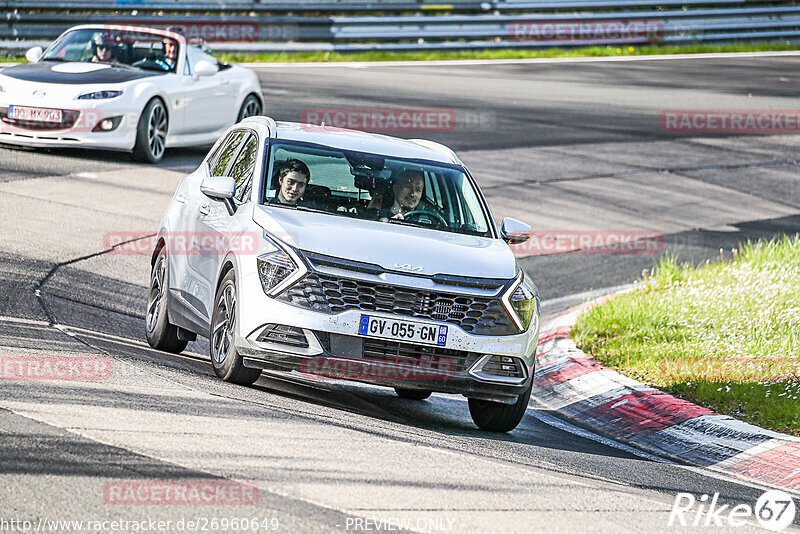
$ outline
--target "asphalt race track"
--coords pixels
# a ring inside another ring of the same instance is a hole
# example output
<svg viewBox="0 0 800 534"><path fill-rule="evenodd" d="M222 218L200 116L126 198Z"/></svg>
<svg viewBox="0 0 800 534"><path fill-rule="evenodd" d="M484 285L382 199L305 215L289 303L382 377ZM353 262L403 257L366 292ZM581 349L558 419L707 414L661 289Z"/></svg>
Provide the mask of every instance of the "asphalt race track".
<svg viewBox="0 0 800 534"><path fill-rule="evenodd" d="M754 503L763 490L653 458L567 431L533 402L519 428L504 436L476 431L461 396L436 395L424 402L402 400L387 389L266 374L250 389L216 380L208 361L206 341L196 342L179 358L150 350L143 338L148 256L108 251L103 237L110 232L154 232L179 178L196 167L205 150L172 150L158 167L131 163L126 155L78 150L0 150L0 356L70 354L109 357L114 374L102 382L0 381L0 519L11 520L178 520L245 517L278 518L281 532L378 530L361 518L407 520L413 530L428 532L665 532L676 493L719 494L720 504ZM726 254L742 239L773 236L800 228L800 138L796 135L682 135L662 131L660 117L665 110L796 109L799 57L580 63L431 66L259 67L268 113L278 120L299 120L307 111L322 108L437 108L457 118L449 131L400 132L399 136L429 138L450 145L471 168L498 218L511 215L547 232L652 232L663 236L663 246L649 254L567 253L536 254L519 260L536 281L550 314L576 301L566 296L632 282L663 253L696 262ZM108 485L130 481L162 482L177 480L241 481L258 486L256 504L126 505L108 498ZM735 532L758 531L755 525Z"/></svg>

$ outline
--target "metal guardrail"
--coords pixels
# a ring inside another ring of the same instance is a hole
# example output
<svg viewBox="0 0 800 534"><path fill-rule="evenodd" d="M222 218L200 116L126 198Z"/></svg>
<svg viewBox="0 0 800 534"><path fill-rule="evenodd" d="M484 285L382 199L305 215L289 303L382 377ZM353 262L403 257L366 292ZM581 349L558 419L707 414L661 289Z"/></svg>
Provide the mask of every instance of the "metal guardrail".
<svg viewBox="0 0 800 534"><path fill-rule="evenodd" d="M316 50L335 51L531 48L561 46L711 43L738 41L767 41L800 39L800 6L788 2L768 3L749 0L572 0L548 1L499 0L439 3L384 0L365 2L361 0L273 2L269 0L254 2L194 2L82 1L0 0L0 48L14 48L13 41L50 41L72 25L88 22L181 28L188 36L204 37L214 49L239 52Z"/></svg>

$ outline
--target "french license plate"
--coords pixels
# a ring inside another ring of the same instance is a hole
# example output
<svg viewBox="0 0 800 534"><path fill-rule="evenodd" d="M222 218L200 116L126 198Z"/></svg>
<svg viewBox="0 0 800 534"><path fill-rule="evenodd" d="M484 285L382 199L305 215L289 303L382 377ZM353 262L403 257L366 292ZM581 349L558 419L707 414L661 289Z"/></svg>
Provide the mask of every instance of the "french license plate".
<svg viewBox="0 0 800 534"><path fill-rule="evenodd" d="M365 315L361 315L359 326L359 334L364 336L444 346L447 340L448 327L441 325L437 326L418 322L398 320Z"/></svg>
<svg viewBox="0 0 800 534"><path fill-rule="evenodd" d="M8 113L9 118L17 120L56 123L62 122L62 109L38 108L15 106L10 106Z"/></svg>

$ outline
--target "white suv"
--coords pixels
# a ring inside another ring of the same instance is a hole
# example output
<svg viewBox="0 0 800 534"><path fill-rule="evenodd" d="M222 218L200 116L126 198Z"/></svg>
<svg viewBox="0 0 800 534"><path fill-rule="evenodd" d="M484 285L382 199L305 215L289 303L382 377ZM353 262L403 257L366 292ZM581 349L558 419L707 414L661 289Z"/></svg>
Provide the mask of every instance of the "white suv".
<svg viewBox="0 0 800 534"><path fill-rule="evenodd" d="M531 278L521 271L508 244L527 240L531 227L507 218L498 230L474 179L450 149L429 141L399 139L360 132L291 123L277 123L266 117L251 117L231 128L217 143L196 171L182 180L162 221L152 259L151 288L146 316L148 342L155 348L178 353L198 334L209 337L213 369L221 379L240 384L255 383L263 368L296 371L393 387L401 397L422 400L433 391L466 395L475 424L487 430L507 431L516 427L524 414L530 396L539 325L539 294Z"/></svg>

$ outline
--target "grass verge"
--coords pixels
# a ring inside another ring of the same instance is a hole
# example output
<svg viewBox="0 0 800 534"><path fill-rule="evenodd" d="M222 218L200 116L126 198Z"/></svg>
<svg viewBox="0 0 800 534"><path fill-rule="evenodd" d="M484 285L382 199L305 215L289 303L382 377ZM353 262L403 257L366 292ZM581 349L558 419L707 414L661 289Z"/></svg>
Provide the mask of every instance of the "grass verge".
<svg viewBox="0 0 800 534"><path fill-rule="evenodd" d="M327 62L354 61L419 61L442 60L492 59L561 58L625 56L640 56L664 54L713 53L780 51L800 50L800 44L788 44L768 43L754 44L745 43L741 44L715 45L665 46L634 46L618 47L614 46L562 48L456 51L438 51L402 52L374 51L354 53L320 52L265 53L245 54L219 53L216 56L225 61L241 63L254 62ZM6 57L0 61L19 62L26 61L21 57Z"/></svg>
<svg viewBox="0 0 800 534"><path fill-rule="evenodd" d="M297 62L301 61L320 62L355 61L419 61L442 60L493 59L560 58L622 56L638 56L664 54L707 53L800 50L800 44L734 44L729 45L662 46L620 47L611 46L566 48L457 51L420 51L398 52L374 51L355 53L317 52L276 53L247 55L243 54L218 54L223 60L233 62Z"/></svg>
<svg viewBox="0 0 800 534"><path fill-rule="evenodd" d="M642 280L635 290L586 311L578 320L573 336L579 347L605 365L686 400L773 430L800 436L800 279L800 235L770 241L744 244L731 261L707 264L697 267L667 259L661 261L648 279Z"/></svg>

